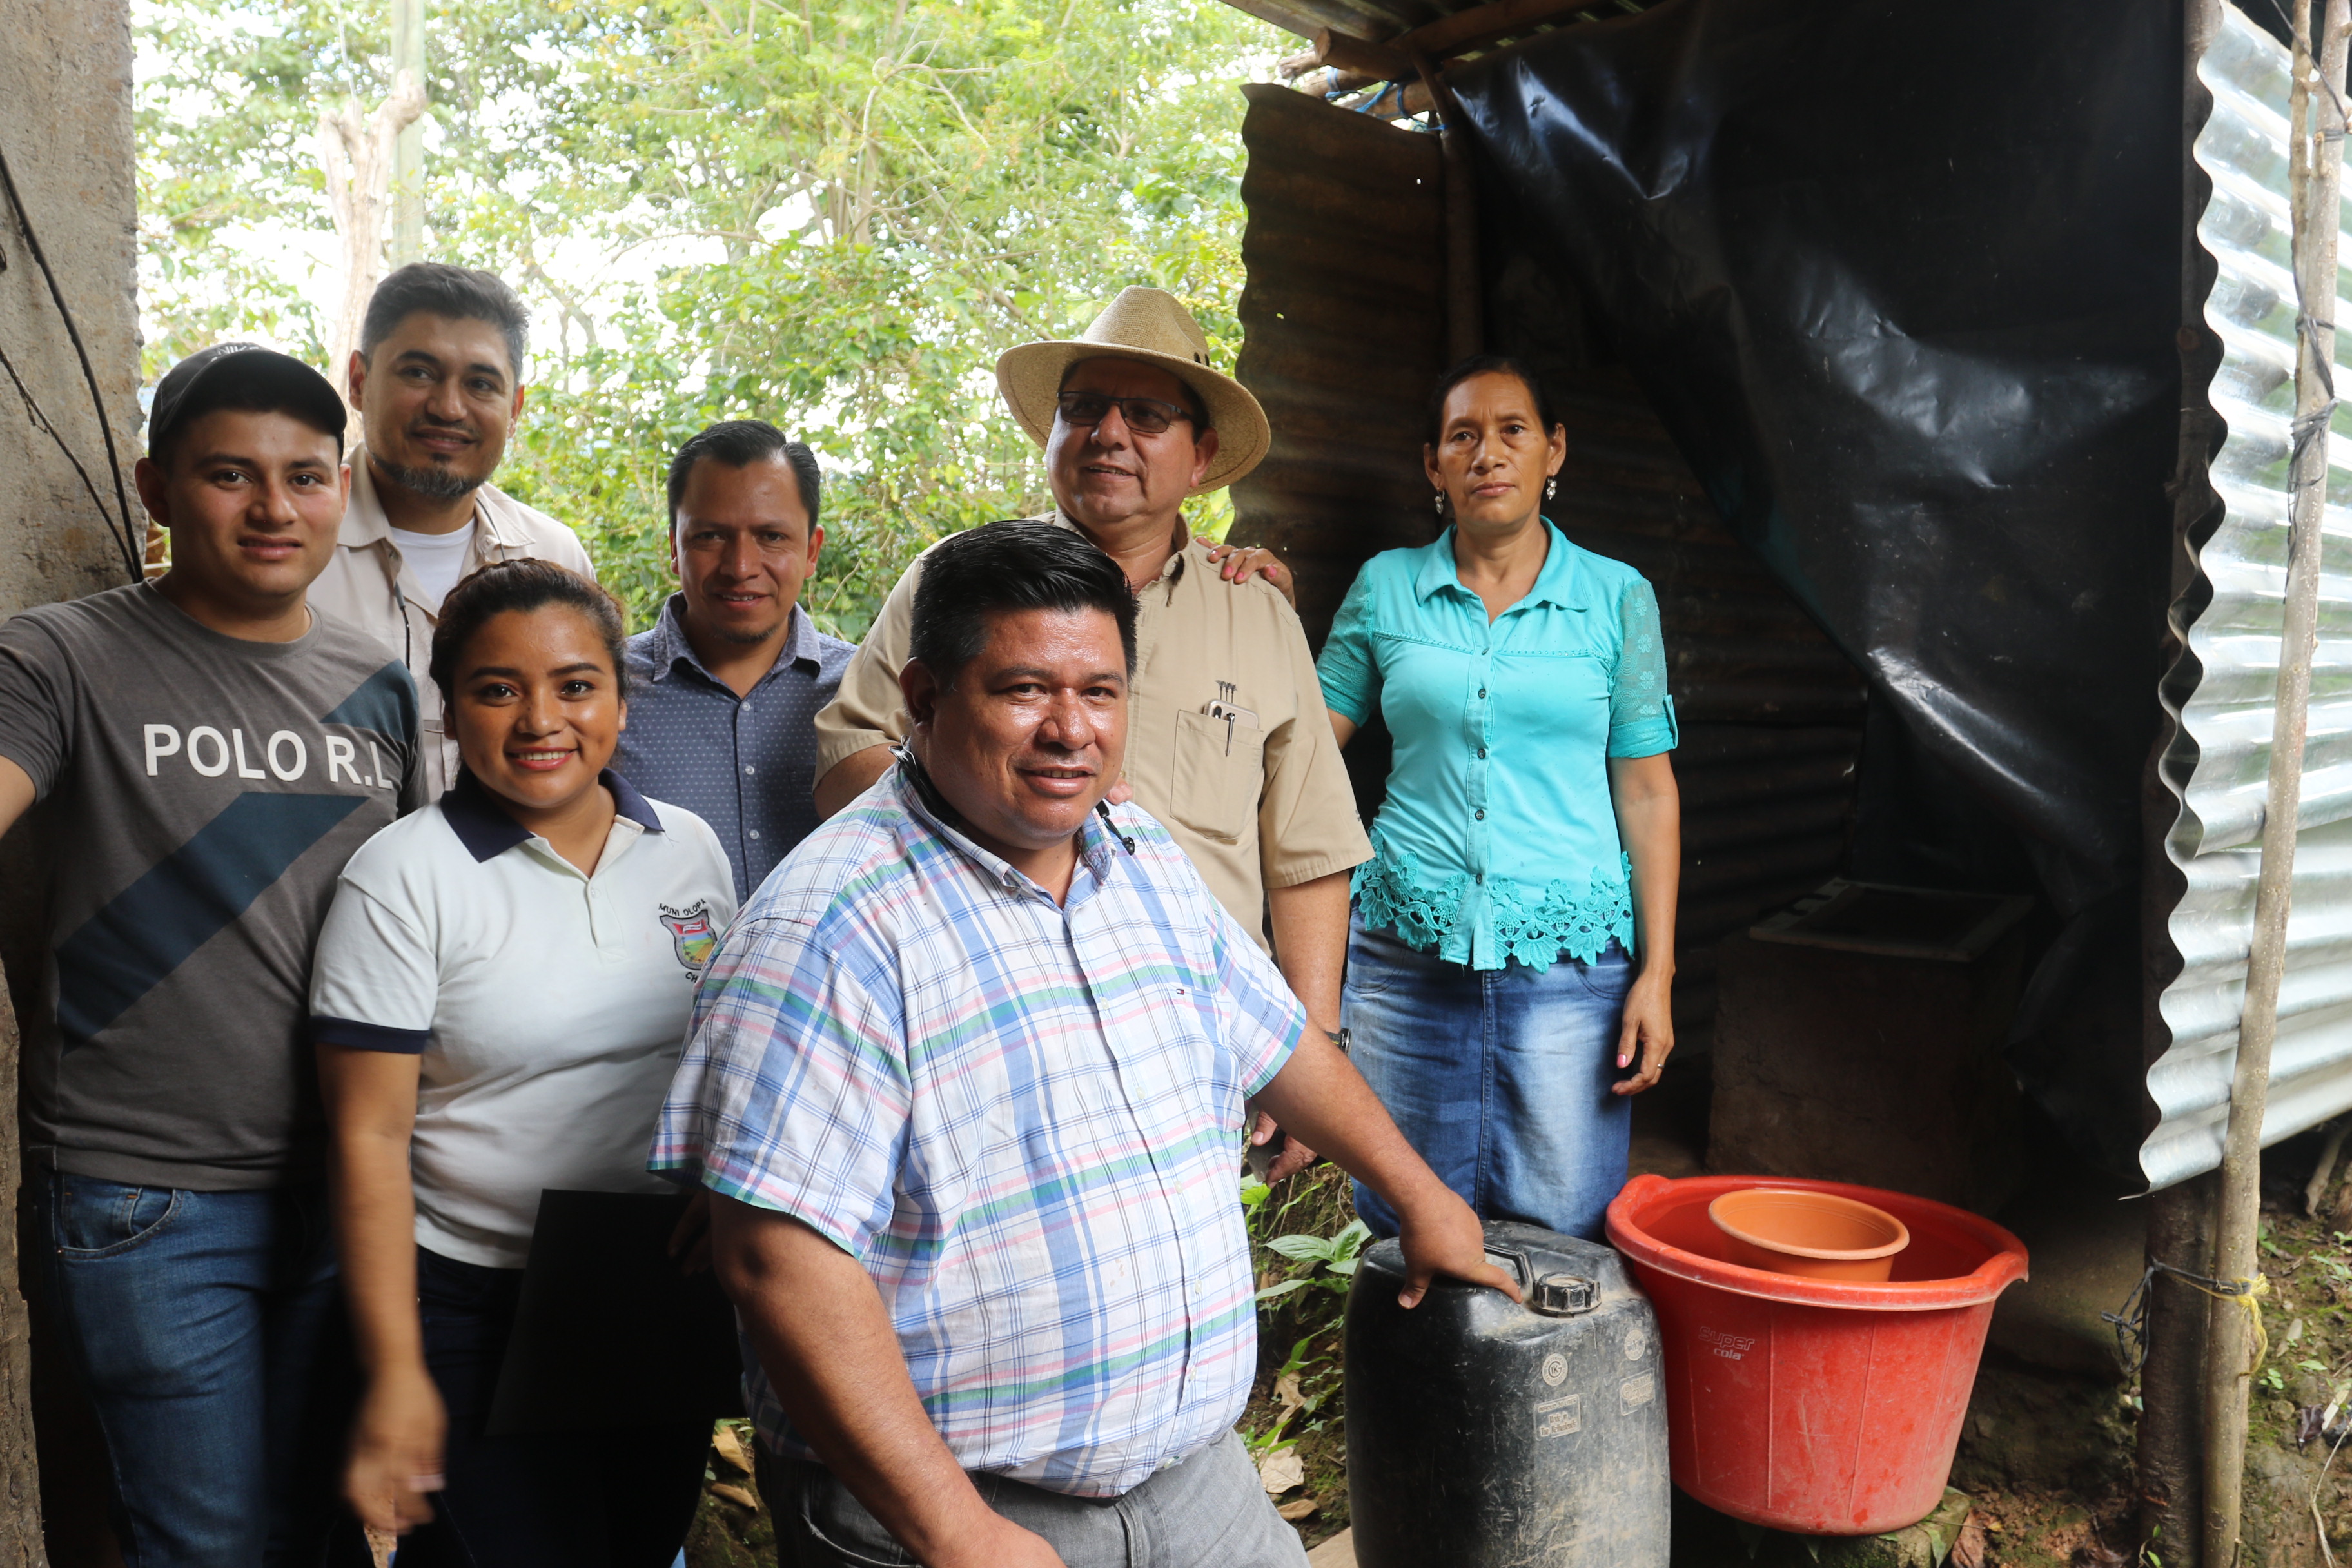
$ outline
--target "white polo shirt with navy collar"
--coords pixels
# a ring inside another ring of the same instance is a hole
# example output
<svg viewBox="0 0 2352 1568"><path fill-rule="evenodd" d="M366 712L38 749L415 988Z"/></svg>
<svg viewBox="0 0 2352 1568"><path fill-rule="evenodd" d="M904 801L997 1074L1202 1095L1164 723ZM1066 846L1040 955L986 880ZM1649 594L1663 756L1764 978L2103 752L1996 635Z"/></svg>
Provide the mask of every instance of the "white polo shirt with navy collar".
<svg viewBox="0 0 2352 1568"><path fill-rule="evenodd" d="M656 1119L680 1055L698 979L736 910L732 869L714 832L693 813L646 798L607 769L617 814L593 874L583 873L509 816L468 773L438 802L374 834L346 866L319 942L311 988L311 1037L322 1046L421 1054L419 1100L411 1149L419 1245L460 1262L508 1269L523 1266L543 1189L662 1193L675 1189L645 1168Z"/></svg>

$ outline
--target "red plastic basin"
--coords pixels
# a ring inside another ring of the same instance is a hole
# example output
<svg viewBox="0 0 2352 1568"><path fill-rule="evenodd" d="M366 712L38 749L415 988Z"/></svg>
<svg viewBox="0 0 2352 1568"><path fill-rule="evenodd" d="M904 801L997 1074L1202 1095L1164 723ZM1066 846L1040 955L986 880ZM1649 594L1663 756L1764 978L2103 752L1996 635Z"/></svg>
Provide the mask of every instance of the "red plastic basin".
<svg viewBox="0 0 2352 1568"><path fill-rule="evenodd" d="M1904 1528L1927 1516L1940 1501L1996 1298L2027 1273L2026 1249L2006 1230L1968 1212L1902 1194L1831 1183L1732 1176L1675 1180L1644 1174L1628 1184L1608 1207L1608 1237L1630 1261L1657 1312L1663 1342L1673 1480L1702 1503L1750 1523L1811 1535L1865 1535ZM1809 1279L1747 1268L1727 1260L1728 1238L1708 1219L1707 1205L1724 1193L1765 1186L1832 1194L1880 1207L1905 1224L1912 1238L1883 1284Z"/></svg>

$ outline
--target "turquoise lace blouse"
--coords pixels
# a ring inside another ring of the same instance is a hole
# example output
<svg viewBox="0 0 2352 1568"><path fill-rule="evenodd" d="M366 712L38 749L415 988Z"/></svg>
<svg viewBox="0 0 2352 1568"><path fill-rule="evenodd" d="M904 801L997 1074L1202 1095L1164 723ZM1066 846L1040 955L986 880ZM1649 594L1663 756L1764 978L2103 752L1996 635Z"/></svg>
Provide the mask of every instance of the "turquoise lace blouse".
<svg viewBox="0 0 2352 1568"><path fill-rule="evenodd" d="M1636 948L1628 863L1616 829L1605 760L1669 752L1677 741L1654 591L1633 568L1576 547L1548 521L1549 555L1529 594L1489 624L1481 600L1458 580L1451 529L1427 547L1384 552L1364 565L1339 612L1317 667L1327 707L1360 726L1377 708L1394 739L1394 763L1371 835L1376 857L1358 868L1352 880L1361 919L1424 952L1484 971L1515 961L1543 969L1562 953L1591 962L1614 939L1630 953Z"/></svg>

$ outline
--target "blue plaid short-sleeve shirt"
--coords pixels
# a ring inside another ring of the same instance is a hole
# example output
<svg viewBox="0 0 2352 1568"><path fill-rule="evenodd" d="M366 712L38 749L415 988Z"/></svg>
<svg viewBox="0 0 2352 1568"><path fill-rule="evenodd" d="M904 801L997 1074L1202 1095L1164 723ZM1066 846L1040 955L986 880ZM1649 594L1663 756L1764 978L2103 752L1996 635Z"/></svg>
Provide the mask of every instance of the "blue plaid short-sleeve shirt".
<svg viewBox="0 0 2352 1568"><path fill-rule="evenodd" d="M1221 906L1160 824L1133 805L1115 809L1118 835L1089 817L1066 904L942 823L924 806L902 767L804 841L743 910L705 976L688 1043L656 1131L652 1167L801 1219L864 1262L891 1314L907 1367L934 1424L961 1465L1076 1495L1117 1496L1220 1436L1241 1415L1255 1370L1254 1293L1236 1178L1244 1100L1276 1074L1303 1035L1307 1018L1277 971ZM747 1394L761 1434L782 1453L807 1456L747 1346Z"/></svg>

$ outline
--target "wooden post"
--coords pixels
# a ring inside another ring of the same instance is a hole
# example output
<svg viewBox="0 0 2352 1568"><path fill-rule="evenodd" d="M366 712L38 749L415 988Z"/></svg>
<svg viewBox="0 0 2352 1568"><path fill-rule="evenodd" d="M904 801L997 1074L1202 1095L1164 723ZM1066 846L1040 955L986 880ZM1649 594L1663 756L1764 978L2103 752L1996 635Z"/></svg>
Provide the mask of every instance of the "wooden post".
<svg viewBox="0 0 2352 1568"><path fill-rule="evenodd" d="M2160 1272L2148 1281L2136 1442L2139 1544L2168 1568L2200 1568L2202 1544L2205 1379L2210 1297L2180 1279ZM2216 269L2196 231L2212 184L2194 158L2194 147L2211 114L2212 98L2198 71L2221 25L2226 0L2188 0L2184 7L2181 158L2180 303L2177 341L2182 384L2168 556L2170 601L2177 603L2192 588L2199 572L2189 543L2220 505L2210 480L2210 459L2219 445L2220 423L2206 393L2220 362L2220 343L2203 315ZM2151 961L2143 966L2146 1060L2153 1064L2173 1041L2160 1005L2171 972L2153 959L2171 947L2168 921L2183 883L2165 847L2179 805L2159 771L2169 727L2148 758L2143 782L2143 947ZM2152 1194L2145 1201L2145 1258L2202 1275L2211 1273L2215 1184L2209 1173ZM2161 632L2162 660L2168 667L2186 651L2168 619Z"/></svg>
<svg viewBox="0 0 2352 1568"><path fill-rule="evenodd" d="M2202 1563L2204 1414L2210 1299L2185 1281L2159 1274L2149 1282L2144 1361L2138 1376L2142 1410L2137 1423L2136 1465L2141 1510L2141 1543L2168 1568L2200 1568ZM2213 1178L2210 1173L2181 1182L2147 1197L2146 1255L2201 1274L2210 1270L2213 1226Z"/></svg>
<svg viewBox="0 0 2352 1568"><path fill-rule="evenodd" d="M1454 363L1483 352L1486 341L1482 283L1479 272L1479 244L1475 153L1468 140L1466 120L1454 96L1426 56L1415 57L1414 64L1441 123L1447 256L1446 299L1448 359Z"/></svg>
<svg viewBox="0 0 2352 1568"><path fill-rule="evenodd" d="M2352 37L2352 0L2327 0L2315 61L2308 5L2294 5L2294 75L2290 106L2292 249L2299 307L2290 494L2289 555L2256 910L2223 1157L2216 1226L2215 1273L2225 1290L2242 1296L2255 1289L2262 1131L2286 947L2305 736L2327 470L2328 425L2335 405L2332 373L2344 121L2340 110L2348 37ZM2242 1479L2254 1342L2252 1312L2231 1299L2212 1308L2207 1379L2205 1568L2231 1568L2242 1539Z"/></svg>

